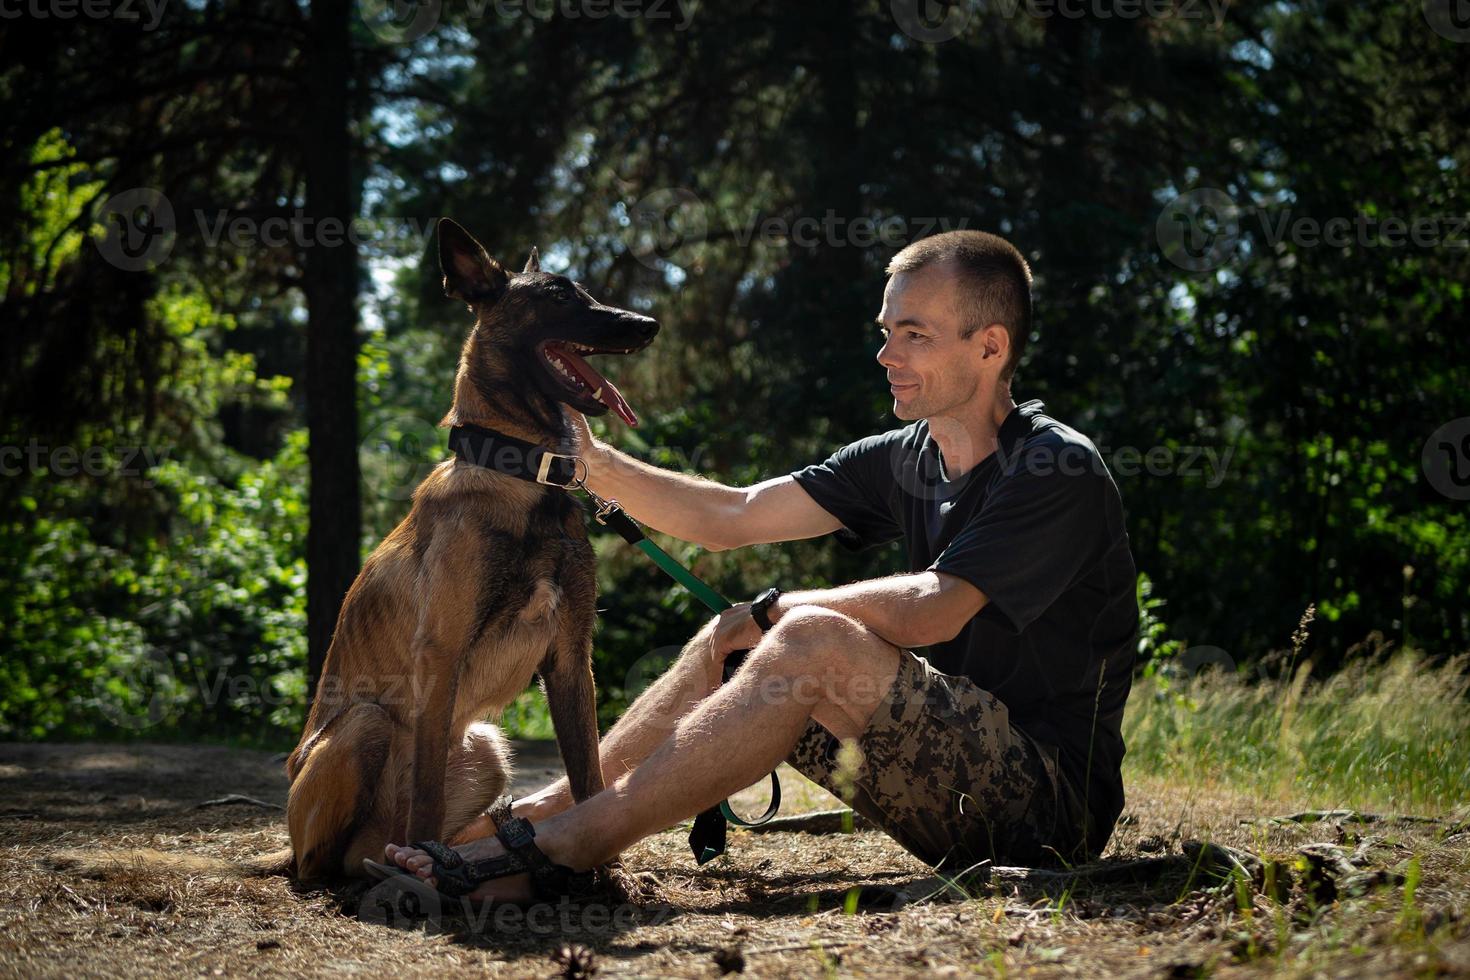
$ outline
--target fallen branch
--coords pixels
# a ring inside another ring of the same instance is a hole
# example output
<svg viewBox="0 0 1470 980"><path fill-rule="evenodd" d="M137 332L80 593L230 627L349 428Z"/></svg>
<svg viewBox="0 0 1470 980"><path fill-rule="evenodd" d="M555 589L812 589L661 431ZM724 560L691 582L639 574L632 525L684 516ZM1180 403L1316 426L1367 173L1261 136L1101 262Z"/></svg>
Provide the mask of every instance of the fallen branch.
<svg viewBox="0 0 1470 980"><path fill-rule="evenodd" d="M1333 810L1310 810L1284 815L1253 819L1242 819L1241 824L1266 823L1278 825L1299 824L1310 824L1325 821L1369 824L1382 822L1435 824L1440 822L1437 818L1409 815L1377 814L1348 809L1335 809Z"/></svg>
<svg viewBox="0 0 1470 980"><path fill-rule="evenodd" d="M257 807L280 810L285 808L277 804L238 794L231 794L220 798L201 802L193 806L194 810L220 806L238 804L252 805Z"/></svg>
<svg viewBox="0 0 1470 980"><path fill-rule="evenodd" d="M752 833L791 832L795 833L824 834L841 833L846 831L845 821L851 819L851 830L869 829L872 825L867 819L849 809L843 808L778 817L758 826L743 828Z"/></svg>

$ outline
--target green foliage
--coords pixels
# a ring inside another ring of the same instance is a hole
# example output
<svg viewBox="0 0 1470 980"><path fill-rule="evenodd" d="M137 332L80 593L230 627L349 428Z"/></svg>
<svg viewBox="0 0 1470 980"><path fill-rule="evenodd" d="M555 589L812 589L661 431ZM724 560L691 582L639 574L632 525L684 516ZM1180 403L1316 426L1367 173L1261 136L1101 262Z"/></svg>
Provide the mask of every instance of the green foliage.
<svg viewBox="0 0 1470 980"><path fill-rule="evenodd" d="M1356 743L1314 699L1338 666L1369 688L1399 673L1354 674L1369 632L1442 659L1470 648L1470 513L1426 484L1418 458L1430 431L1463 414L1470 383L1463 248L1351 244L1338 248L1271 234L1277 220L1465 214L1464 130L1448 92L1461 91L1470 46L1439 42L1415 5L1236 4L1220 25L1143 18L1001 17L977 8L960 37L930 45L903 34L884 0L701 4L685 32L652 18L481 17L450 3L434 31L403 45L383 44L354 16L355 166L362 214L418 226L453 213L514 268L531 244L603 299L656 313L665 330L647 355L604 363L645 419L638 431L595 420L610 441L653 463L746 486L821 458L844 442L892 426L871 325L893 249L940 222L1001 231L1035 260L1037 326L1016 384L1108 450L1128 511L1143 621L1137 649L1146 678L1130 712L1137 758L1305 771L1319 723L1363 760L1327 759L1321 779L1369 778L1385 758L1430 765L1423 790L1388 778L1398 795L1439 794L1457 777L1352 688L1356 723L1385 729ZM301 385L314 265L302 249L201 242L188 209L287 214L307 198L296 135L312 124L293 64L315 70L292 30L258 36L256 18L295 22L299 6L268 1L259 11L183 5L152 31L45 32L26 18L0 77L7 169L0 221L1 443L104 450L150 446L159 459L136 474L61 475L53 460L0 481L0 736L201 733L289 739L301 713L306 394ZM360 249L373 283L356 352L366 553L407 513L411 489L444 454L443 417L468 316L443 295L429 242L409 236ZM601 617L594 655L606 724L709 614L614 535L597 534ZM849 555L825 539L715 554L656 538L732 600L899 570L897 547ZM95 250L97 198L138 186L160 187L177 205L179 243L156 271L120 272ZM1219 188L1242 208L1239 245L1218 268L1196 275L1163 256L1156 227L1164 201L1197 186ZM1320 614L1312 671L1251 684L1179 677L1190 644L1217 645L1250 670L1312 602ZM1116 466L1124 451L1167 453L1179 466L1165 473ZM851 233L859 220L902 222L900 240L864 244ZM507 714L519 731L545 731L533 692ZM832 215L834 234L804 245L790 229ZM1179 472L1195 448L1218 453L1219 471ZM1211 742L1212 726L1239 724L1251 737Z"/></svg>
<svg viewBox="0 0 1470 980"><path fill-rule="evenodd" d="M1435 663L1416 651L1389 652L1383 645L1360 652L1333 676L1310 681L1310 664L1277 678L1251 679L1210 669L1182 682L1147 678L1136 683L1125 713L1126 773L1187 785L1220 786L1310 800L1327 810L1345 804L1411 813L1448 811L1470 795L1470 715L1464 709L1470 661L1463 657Z"/></svg>
<svg viewBox="0 0 1470 980"><path fill-rule="evenodd" d="M289 391L289 379L257 377L253 355L220 347L234 321L216 311L202 294L169 286L149 304L149 313L172 340L173 383L151 427L89 428L74 447L47 446L15 476L18 507L5 517L0 577L0 640L8 650L0 675L0 738L211 735L241 739L277 739L300 724L304 694L305 431L296 431L272 460L251 460L220 445L219 412L229 405L280 406ZM66 451L81 457L82 465L64 463Z"/></svg>
<svg viewBox="0 0 1470 980"><path fill-rule="evenodd" d="M57 269L75 259L85 240L84 232L76 227L88 202L103 186L100 181L87 181L88 167L81 163L69 163L77 154L57 128L42 134L32 147L29 162L34 169L19 189L19 210L29 218L9 249L0 250L0 296L14 289L25 295L45 288L54 280Z"/></svg>

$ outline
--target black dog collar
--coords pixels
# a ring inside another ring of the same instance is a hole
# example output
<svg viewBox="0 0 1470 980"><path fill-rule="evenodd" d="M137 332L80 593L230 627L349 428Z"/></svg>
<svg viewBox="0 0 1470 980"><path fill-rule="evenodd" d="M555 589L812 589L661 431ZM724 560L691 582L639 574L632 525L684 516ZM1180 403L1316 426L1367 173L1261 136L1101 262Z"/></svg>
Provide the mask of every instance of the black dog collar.
<svg viewBox="0 0 1470 980"><path fill-rule="evenodd" d="M577 469L579 457L554 453L543 447L502 433L469 424L452 427L448 446L462 461L526 481L567 489L579 484Z"/></svg>

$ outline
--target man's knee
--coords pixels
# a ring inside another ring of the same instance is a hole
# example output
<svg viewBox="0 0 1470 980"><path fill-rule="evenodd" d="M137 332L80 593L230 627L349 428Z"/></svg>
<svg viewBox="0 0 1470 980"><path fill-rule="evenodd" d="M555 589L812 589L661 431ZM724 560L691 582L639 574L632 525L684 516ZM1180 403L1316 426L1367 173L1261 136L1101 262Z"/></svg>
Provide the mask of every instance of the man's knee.
<svg viewBox="0 0 1470 980"><path fill-rule="evenodd" d="M857 620L844 614L818 606L798 606L786 612L767 634L765 639L773 646L808 652L823 650L840 651L866 630Z"/></svg>
<svg viewBox="0 0 1470 980"><path fill-rule="evenodd" d="M779 677L808 688L802 700L811 702L819 691L825 691L832 677L843 674L850 665L849 655L860 641L864 628L859 622L841 613L815 606L798 606L786 612L764 637L754 652L755 669L771 681Z"/></svg>

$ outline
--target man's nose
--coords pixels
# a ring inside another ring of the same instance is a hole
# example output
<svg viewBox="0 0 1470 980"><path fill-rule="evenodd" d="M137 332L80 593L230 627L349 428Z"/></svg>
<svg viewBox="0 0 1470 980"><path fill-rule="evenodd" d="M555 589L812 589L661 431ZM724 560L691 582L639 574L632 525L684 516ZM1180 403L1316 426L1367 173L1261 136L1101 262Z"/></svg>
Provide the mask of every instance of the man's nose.
<svg viewBox="0 0 1470 980"><path fill-rule="evenodd" d="M877 362L883 367L888 368L897 366L897 361L892 355L889 349L889 345L886 341L877 353L876 358Z"/></svg>

